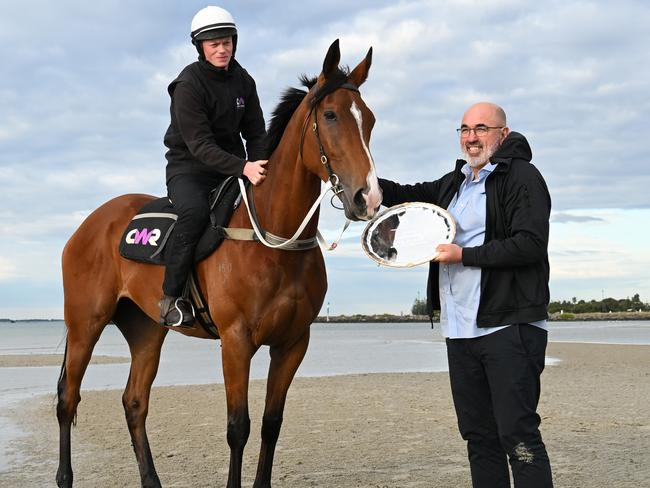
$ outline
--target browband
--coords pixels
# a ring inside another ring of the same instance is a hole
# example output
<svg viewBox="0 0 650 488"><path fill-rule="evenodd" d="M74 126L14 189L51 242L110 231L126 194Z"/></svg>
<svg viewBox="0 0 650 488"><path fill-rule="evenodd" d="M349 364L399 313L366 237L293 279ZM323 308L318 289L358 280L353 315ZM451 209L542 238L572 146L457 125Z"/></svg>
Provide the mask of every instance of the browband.
<svg viewBox="0 0 650 488"><path fill-rule="evenodd" d="M342 78L340 83L335 82L330 84L327 83L324 85L315 93L310 102L312 107L316 105L326 96L340 88L350 90L355 92L360 93L359 88L355 85L346 80L348 78Z"/></svg>

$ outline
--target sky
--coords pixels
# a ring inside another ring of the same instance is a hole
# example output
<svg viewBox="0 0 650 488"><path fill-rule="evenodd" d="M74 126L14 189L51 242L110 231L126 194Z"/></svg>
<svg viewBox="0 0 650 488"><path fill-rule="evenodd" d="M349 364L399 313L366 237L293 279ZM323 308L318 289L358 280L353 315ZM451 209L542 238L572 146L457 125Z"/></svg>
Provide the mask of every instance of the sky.
<svg viewBox="0 0 650 488"><path fill-rule="evenodd" d="M437 179L450 170L461 151L455 131L466 108L477 101L493 101L506 109L509 127L527 136L533 151L533 161L547 180L553 203L549 249L551 300L626 298L638 292L644 302L650 298L650 169L645 129L649 129L650 97L650 3L643 1L606 2L569 0L540 2L508 0L385 1L381 0L280 2L238 0L219 3L233 14L239 30L237 58L255 79L267 122L284 89L297 85L300 74L318 75L329 44L340 38L342 64L354 67L373 46L373 64L361 94L377 119L370 146L379 176L406 183ZM0 318L63 318L60 255L67 239L90 212L111 198L128 192L165 195L163 135L169 123L169 98L165 88L197 54L189 39L191 18L207 2L166 0L25 1L0 5L0 182L3 199L0 213ZM427 268L397 269L379 267L365 256L358 241L365 223L352 224L338 249L326 255L329 288L322 313L408 313L416 297L424 298ZM320 227L327 238L334 240L345 220L341 212L324 207Z"/></svg>

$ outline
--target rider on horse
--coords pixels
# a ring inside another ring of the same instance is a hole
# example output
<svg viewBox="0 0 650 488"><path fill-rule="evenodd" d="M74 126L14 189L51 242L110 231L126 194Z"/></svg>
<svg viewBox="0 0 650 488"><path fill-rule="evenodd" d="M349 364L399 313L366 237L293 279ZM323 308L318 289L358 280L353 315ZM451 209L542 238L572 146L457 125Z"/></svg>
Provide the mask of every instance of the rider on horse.
<svg viewBox="0 0 650 488"><path fill-rule="evenodd" d="M178 217L171 243L171 257L166 267L163 285L163 296L160 302L160 323L167 326L191 326L194 321L191 305L183 292L194 262L194 251L203 230L209 220L209 192L228 176L245 176L256 186L266 178L267 153L265 124L254 80L234 58L237 44L238 34L234 19L228 11L215 5L199 10L191 22L191 39L199 54L199 60L185 67L168 88L171 99L171 122L164 139L167 150L166 182L169 198L177 211ZM241 139L242 135L246 142L246 149Z"/></svg>

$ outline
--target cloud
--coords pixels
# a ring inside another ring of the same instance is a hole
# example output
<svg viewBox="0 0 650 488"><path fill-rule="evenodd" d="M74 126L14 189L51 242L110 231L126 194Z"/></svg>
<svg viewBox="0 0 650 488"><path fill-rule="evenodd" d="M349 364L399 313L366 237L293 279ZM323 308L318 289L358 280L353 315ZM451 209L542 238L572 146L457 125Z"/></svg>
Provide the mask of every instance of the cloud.
<svg viewBox="0 0 650 488"><path fill-rule="evenodd" d="M370 147L380 176L406 183L436 179L449 170L460 151L454 131L466 106L479 100L494 100L507 110L510 127L528 136L536 165L545 177L553 199L553 228L580 230L584 238L572 243L561 239L559 248L598 252L597 260L555 253L554 286L569 282L572 267L582 276L610 273L628 283L644 283L639 270L648 263L638 256L648 253L634 244L636 236L610 243L618 248L614 254L596 243L607 240L608 225L625 232L616 220L622 215L645 216L650 206L650 167L637 131L646 125L650 104L647 94L650 75L646 46L650 45L650 5L633 0L611 3L571 0L544 2L456 0L451 2L366 0L354 2L339 0L282 3L249 0L228 3L240 29L237 57L255 78L267 119L286 86L296 86L299 74L318 74L329 43L340 38L343 63L354 67L373 45L373 64L362 94L377 118ZM197 54L188 37L190 19L205 3L144 1L130 4L117 0L88 4L66 0L7 3L0 18L0 55L3 61L0 101L4 111L0 126L0 179L4 189L3 233L21 238L20 245L8 242L0 245L0 274L6 278L19 272L36 282L39 271L49 283L59 281L58 256L79 215L87 213L119 193L134 192L165 194L163 136L169 121L168 84ZM370 290L378 277L367 265L356 240L361 230L352 230L338 256L327 260L337 274L339 262L369 270L371 278L355 282L360 289ZM343 218L338 212L324 214L321 225L328 235L337 235ZM350 297L351 287L332 272L329 277ZM625 209L605 215L601 209ZM420 279L413 273L404 281Z"/></svg>
<svg viewBox="0 0 650 488"><path fill-rule="evenodd" d="M609 296L620 297L630 296L639 292L646 300L650 300L650 276L644 271L650 269L650 255L645 248L645 243L650 237L650 230L639 224L650 218L650 210L607 210L591 209L572 211L572 218L589 217L585 220L566 222L553 222L551 226L550 252L552 297L557 298L580 296L586 298L597 298L601 296L600 289L608 289Z"/></svg>
<svg viewBox="0 0 650 488"><path fill-rule="evenodd" d="M570 223L577 222L575 223L586 222L604 222L603 218L589 216L585 215L574 215L567 213L553 213L551 216L551 222L558 223Z"/></svg>

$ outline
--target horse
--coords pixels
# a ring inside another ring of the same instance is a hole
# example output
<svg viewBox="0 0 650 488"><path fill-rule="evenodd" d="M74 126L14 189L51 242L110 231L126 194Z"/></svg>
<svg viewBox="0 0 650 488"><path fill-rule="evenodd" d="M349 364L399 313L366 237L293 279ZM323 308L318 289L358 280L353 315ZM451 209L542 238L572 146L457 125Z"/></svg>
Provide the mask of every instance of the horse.
<svg viewBox="0 0 650 488"><path fill-rule="evenodd" d="M310 325L318 315L327 289L326 268L320 247L293 251L265 247L258 242L225 240L215 252L198 264L195 272L220 336L224 383L227 402L227 442L231 451L227 488L241 487L242 455L250 433L248 389L251 358L262 345L269 346L270 362L261 432L261 444L254 488L270 487L275 446L280 433L287 391L309 345ZM57 417L60 431L59 462L56 478L58 487L72 487L71 429L80 399L80 385L95 345L107 323L114 323L128 342L131 358L130 372L122 401L143 487L160 487L145 427L151 388L158 369L161 347L169 329L157 323L164 267L124 259L117 251L122 232L140 208L155 197L142 194L126 194L110 200L91 213L68 240L62 254L64 298L64 318L67 329L65 352L57 387ZM372 47L355 69L339 68L340 54L338 39L328 49L320 74L312 79L301 77L306 89L288 89L273 114L268 131L270 151L267 180L255 189L253 200L261 227L278 236L291 236L320 192L322 182L332 181L349 220L369 220L377 213L382 197L368 144L375 119L357 89L366 81L372 58ZM231 227L251 228L251 220L241 204L230 220ZM317 211L299 236L305 240L317 234L318 216ZM204 330L198 327L176 331L186 335L214 339Z"/></svg>

